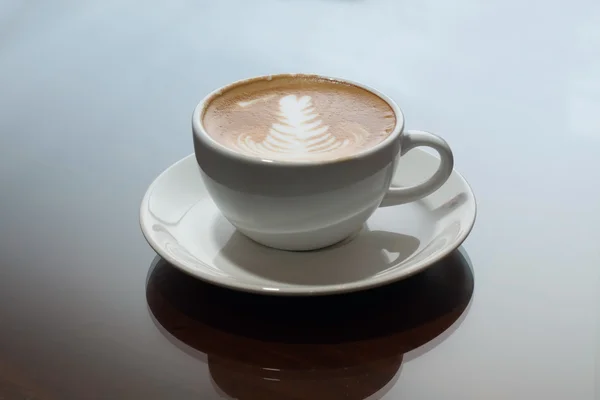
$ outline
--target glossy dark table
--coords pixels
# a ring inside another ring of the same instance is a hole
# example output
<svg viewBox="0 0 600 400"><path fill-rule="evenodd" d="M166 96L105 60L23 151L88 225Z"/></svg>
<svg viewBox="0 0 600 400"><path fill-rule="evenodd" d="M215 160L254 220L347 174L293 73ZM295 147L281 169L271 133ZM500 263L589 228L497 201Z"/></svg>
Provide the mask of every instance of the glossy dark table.
<svg viewBox="0 0 600 400"><path fill-rule="evenodd" d="M568 399L596 399L599 378L600 230L600 4L591 0L531 2L458 0L454 2L375 0L66 1L34 2L3 0L0 9L0 399ZM454 148L457 169L470 181L479 202L479 216L474 230L461 249L421 274L380 289L344 296L305 299L260 297L215 288L184 275L160 259L145 242L138 226L138 207L146 187L165 167L192 152L190 118L193 107L208 91L241 77L284 71L307 71L347 77L377 87L397 100L405 112L408 127L441 133Z"/></svg>

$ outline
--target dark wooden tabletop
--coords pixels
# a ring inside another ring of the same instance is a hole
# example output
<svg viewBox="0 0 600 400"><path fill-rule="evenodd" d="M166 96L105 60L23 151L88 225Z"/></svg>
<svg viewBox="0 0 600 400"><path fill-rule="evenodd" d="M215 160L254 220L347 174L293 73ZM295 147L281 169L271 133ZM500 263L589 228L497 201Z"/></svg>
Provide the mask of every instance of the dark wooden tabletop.
<svg viewBox="0 0 600 400"><path fill-rule="evenodd" d="M536 2L466 0L403 2L391 0L361 0L83 1L30 2L7 0L0 2L0 399L70 400L93 399L492 399L595 399L599 381L600 228L600 56L600 7L593 0ZM385 91L403 107L409 128L430 130L444 136L455 151L456 167L474 188L480 210L473 233L459 250L420 274L382 288L347 295L309 298L270 298L216 288L184 274L156 256L139 231L138 210L145 189L162 170L192 152L190 120L193 107L209 91L234 80L260 74L292 71L315 72L357 80Z"/></svg>

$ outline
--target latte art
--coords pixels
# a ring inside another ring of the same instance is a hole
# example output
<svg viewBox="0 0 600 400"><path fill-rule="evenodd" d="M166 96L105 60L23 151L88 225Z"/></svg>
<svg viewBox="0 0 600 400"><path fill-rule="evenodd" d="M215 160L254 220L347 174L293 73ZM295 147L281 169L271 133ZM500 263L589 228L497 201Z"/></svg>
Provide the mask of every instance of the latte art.
<svg viewBox="0 0 600 400"><path fill-rule="evenodd" d="M215 97L204 112L203 121L206 130L216 141L240 153L265 159L282 160L329 160L351 155L381 142L393 130L396 120L392 109L385 101L364 89L332 81L288 76L270 80L258 80L236 86Z"/></svg>
<svg viewBox="0 0 600 400"><path fill-rule="evenodd" d="M316 111L309 96L303 96L299 98L295 95L286 95L279 100L278 123L273 123L266 136L261 142L256 142L250 134L242 134L238 136L237 144L241 151L267 156L277 153L284 153L293 157L297 156L301 157L309 153L321 153L345 148L352 142L358 141L359 137L355 135L351 137L337 138L329 132L329 126L325 125Z"/></svg>

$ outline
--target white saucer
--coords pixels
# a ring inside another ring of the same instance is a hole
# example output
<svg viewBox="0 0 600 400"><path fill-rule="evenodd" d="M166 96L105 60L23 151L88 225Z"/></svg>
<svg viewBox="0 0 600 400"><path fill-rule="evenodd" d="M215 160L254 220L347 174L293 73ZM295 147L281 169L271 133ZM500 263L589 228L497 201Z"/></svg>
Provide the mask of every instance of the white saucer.
<svg viewBox="0 0 600 400"><path fill-rule="evenodd" d="M204 187L195 158L191 154L168 168L150 185L141 204L140 222L145 238L158 254L175 266L191 275L214 284L238 290L273 295L309 295L343 293L379 286L404 278L424 269L459 247L472 229L476 215L476 204L474 194L465 180L456 170L438 191L419 201L403 205L378 209L361 230L351 239L322 250L310 252L290 252L271 249L258 244L235 231L234 227L221 215ZM402 172L394 177L394 186L408 186L425 180L433 173L439 161L436 157L416 148L401 158Z"/></svg>

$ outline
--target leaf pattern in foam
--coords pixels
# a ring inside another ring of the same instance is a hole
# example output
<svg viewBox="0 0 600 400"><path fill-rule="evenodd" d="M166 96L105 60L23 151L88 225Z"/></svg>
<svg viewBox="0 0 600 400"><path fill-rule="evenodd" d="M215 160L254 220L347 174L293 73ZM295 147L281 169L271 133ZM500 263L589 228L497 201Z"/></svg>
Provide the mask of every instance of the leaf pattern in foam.
<svg viewBox="0 0 600 400"><path fill-rule="evenodd" d="M282 153L290 155L297 155L326 152L338 149L349 144L349 139L340 140L329 132L329 126L324 125L309 96L286 95L280 99L279 104L278 121L273 124L264 140L257 143L249 136L241 135L238 139L238 144L243 150L265 155L276 153Z"/></svg>

